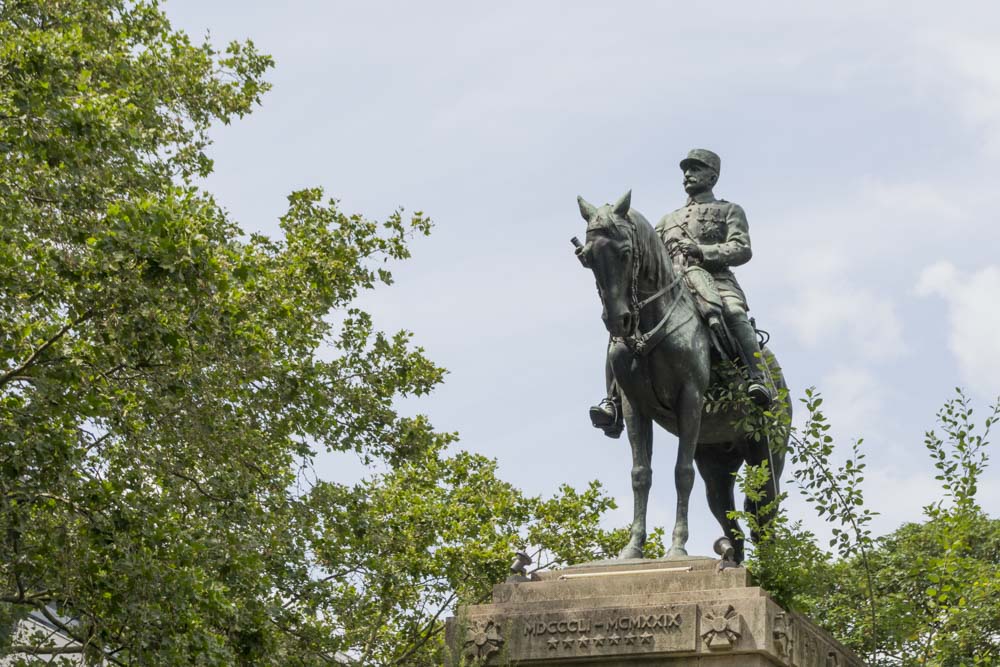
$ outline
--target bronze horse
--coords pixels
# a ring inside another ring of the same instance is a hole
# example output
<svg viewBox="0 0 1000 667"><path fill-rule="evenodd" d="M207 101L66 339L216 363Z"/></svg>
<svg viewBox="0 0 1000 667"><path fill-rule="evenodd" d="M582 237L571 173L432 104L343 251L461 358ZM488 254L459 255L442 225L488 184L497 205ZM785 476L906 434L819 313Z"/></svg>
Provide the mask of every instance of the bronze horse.
<svg viewBox="0 0 1000 667"><path fill-rule="evenodd" d="M634 514L629 541L618 558L641 558L646 537L646 513L651 480L653 421L680 439L674 473L677 495L676 516L669 556L686 556L689 498L693 486L695 463L705 483L709 508L734 546L733 558L737 563L743 560L744 541L739 538L739 524L727 514L734 509L735 474L744 462L756 466L767 460L772 474L759 503L746 502L746 511L757 512L777 497L787 442L769 443L765 437L757 441L735 426L732 412L703 413L712 374L712 346L709 329L699 316L694 300L673 264L665 246L648 221L630 206L631 191L612 204L597 208L578 197L581 214L587 222L586 242L579 251L582 262L593 271L603 305L602 317L612 338L608 353L608 362L622 394L624 419L632 451L632 485L634 493ZM765 349L762 353L776 390L786 386L774 356Z"/></svg>

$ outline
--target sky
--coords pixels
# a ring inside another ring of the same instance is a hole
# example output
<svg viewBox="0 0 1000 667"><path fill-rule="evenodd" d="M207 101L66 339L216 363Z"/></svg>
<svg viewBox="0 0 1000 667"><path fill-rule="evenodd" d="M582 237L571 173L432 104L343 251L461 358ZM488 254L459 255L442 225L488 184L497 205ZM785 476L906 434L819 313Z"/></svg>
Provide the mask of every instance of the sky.
<svg viewBox="0 0 1000 667"><path fill-rule="evenodd" d="M1000 393L1000 233L997 212L1000 208L1000 5L988 2L710 2L335 2L315 0L169 0L163 4L176 27L219 44L249 38L276 60L271 89L254 115L213 130L215 171L204 184L246 230L276 235L288 192L319 185L347 211L382 220L398 207L426 212L436 224L432 237L414 241L412 258L394 268L395 285L366 294L359 302L385 331L406 330L449 375L432 396L401 402L402 411L428 414L438 429L459 432L462 447L497 459L501 476L531 494L553 494L563 482L580 487L596 477L619 503L606 525L625 525L632 516L628 441L607 439L590 425L586 409L604 395L603 358L607 337L592 276L577 263L568 240L585 232L575 196L601 205L632 189L632 206L653 221L685 202L678 162L693 147L710 148L723 157L717 196L743 205L750 224L754 259L736 270L757 322L768 331L796 400L811 385L822 393L841 456L861 437L869 468L864 487L880 535L921 517L923 507L941 496L922 440L941 404L963 386L981 414ZM654 443L650 524L673 527L675 438L657 428ZM719 528L708 512L699 479L692 500L690 553L708 555ZM785 476L789 513L821 536L830 534ZM1000 516L1000 468L988 469L978 497L988 513ZM343 457L323 455L316 470L330 479L349 480L361 470Z"/></svg>

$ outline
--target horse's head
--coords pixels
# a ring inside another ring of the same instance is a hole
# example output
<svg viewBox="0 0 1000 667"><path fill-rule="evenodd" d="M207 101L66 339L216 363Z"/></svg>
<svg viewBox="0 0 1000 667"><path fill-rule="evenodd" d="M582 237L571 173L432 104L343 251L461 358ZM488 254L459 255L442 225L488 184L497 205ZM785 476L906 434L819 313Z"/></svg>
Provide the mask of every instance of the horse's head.
<svg viewBox="0 0 1000 667"><path fill-rule="evenodd" d="M631 190L612 205L607 204L597 208L578 196L578 203L582 217L587 221L586 242L581 252L585 264L593 270L603 305L602 319L612 336L623 337L632 334L637 324L636 319L638 315L632 303L635 297L632 293L636 256L634 225L628 216L630 208Z"/></svg>

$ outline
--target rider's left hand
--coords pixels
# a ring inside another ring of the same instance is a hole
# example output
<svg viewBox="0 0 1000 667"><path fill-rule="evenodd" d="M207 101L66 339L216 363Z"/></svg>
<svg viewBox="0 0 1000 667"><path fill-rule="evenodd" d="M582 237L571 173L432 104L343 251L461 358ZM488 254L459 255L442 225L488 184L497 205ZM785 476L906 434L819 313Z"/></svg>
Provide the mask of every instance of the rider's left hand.
<svg viewBox="0 0 1000 667"><path fill-rule="evenodd" d="M684 253L686 255L698 261L702 261L704 257L702 250L696 243L690 242L681 242L681 249Z"/></svg>

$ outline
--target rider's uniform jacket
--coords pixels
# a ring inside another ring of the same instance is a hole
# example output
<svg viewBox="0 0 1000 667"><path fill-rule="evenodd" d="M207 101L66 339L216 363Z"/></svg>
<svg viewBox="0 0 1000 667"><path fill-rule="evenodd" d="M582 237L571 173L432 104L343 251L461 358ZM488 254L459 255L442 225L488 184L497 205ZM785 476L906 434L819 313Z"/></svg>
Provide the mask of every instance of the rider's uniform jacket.
<svg viewBox="0 0 1000 667"><path fill-rule="evenodd" d="M692 241L699 246L704 256L701 266L711 274L723 299L731 304L734 300L746 311L747 305L745 296L730 268L747 263L752 254L745 211L737 204L717 199L710 193L700 193L688 200L685 206L663 216L656 226L656 231L667 246L676 261L680 259L676 243L683 241Z"/></svg>

